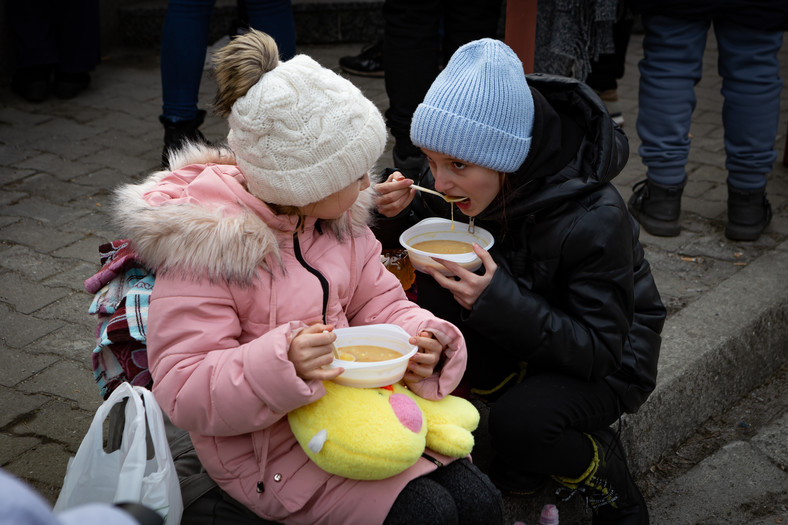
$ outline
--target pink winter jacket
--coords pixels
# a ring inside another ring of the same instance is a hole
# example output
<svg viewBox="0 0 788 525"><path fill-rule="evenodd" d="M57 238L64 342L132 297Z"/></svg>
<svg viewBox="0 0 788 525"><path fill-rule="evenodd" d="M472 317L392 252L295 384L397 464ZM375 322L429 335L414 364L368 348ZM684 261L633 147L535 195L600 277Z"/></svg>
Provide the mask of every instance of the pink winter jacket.
<svg viewBox="0 0 788 525"><path fill-rule="evenodd" d="M294 217L275 215L268 207L245 190L245 180L228 151L200 147L173 159L174 172L156 172L140 185L127 185L117 191L116 210L124 235L132 239L142 259L158 272L149 311L147 342L156 399L175 425L188 430L203 466L222 489L262 517L284 523L321 524L382 523L401 489L412 479L437 468L425 457L401 474L381 481L355 481L328 474L308 459L289 428L286 413L320 398L325 392L322 382L300 380L287 354L292 337L309 324L324 321L339 327L380 323L400 324L411 335L427 329L447 346L439 374L408 386L424 398L438 399L450 393L459 382L466 365L465 343L458 329L408 301L397 279L380 263L380 246L366 224L372 202L371 190L364 191L345 218L317 225L312 218L298 234ZM430 455L445 463L451 460L429 450Z"/></svg>

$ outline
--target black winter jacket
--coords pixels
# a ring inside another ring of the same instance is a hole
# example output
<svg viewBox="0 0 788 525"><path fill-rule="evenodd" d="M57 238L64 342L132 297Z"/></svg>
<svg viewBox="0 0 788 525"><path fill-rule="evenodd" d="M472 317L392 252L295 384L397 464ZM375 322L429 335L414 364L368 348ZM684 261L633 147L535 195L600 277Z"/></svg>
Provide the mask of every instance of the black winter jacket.
<svg viewBox="0 0 788 525"><path fill-rule="evenodd" d="M496 241L490 252L499 269L470 311L463 308L428 275L417 273L418 304L459 326L466 338L470 355L465 379L478 391L494 391L510 383L524 368L528 374L550 371L564 373L588 381L606 380L619 395L624 411L635 412L655 387L661 332L666 314L638 239L639 229L611 181L620 171L628 159L628 142L622 130L613 124L599 98L584 84L568 78L537 74L528 76L535 105L534 133L528 156L518 172L507 175L503 190L488 208L475 218L475 224L493 232ZM409 209L393 219L380 218L376 230L385 248L398 247L398 233L427 216L449 216L449 207L440 198L418 194ZM435 186L428 168L420 175L419 185Z"/></svg>

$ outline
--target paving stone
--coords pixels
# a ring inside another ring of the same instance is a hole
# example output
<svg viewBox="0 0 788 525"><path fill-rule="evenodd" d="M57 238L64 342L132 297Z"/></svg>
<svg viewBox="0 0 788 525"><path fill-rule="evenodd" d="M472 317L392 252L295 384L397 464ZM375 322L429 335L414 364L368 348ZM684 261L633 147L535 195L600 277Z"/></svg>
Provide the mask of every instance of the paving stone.
<svg viewBox="0 0 788 525"><path fill-rule="evenodd" d="M4 190L0 194L0 204L2 204L4 209L9 206L14 205L28 197L28 195L22 192L16 192Z"/></svg>
<svg viewBox="0 0 788 525"><path fill-rule="evenodd" d="M40 440L34 437L26 437L14 435L6 432L0 432L0 465L6 465L18 456L39 444Z"/></svg>
<svg viewBox="0 0 788 525"><path fill-rule="evenodd" d="M56 356L35 354L21 351L17 349L13 350L8 348L0 344L0 350L3 356L3 367L0 367L0 385L7 387L11 387L26 379L55 362L59 358Z"/></svg>
<svg viewBox="0 0 788 525"><path fill-rule="evenodd" d="M17 272L28 279L36 281L41 281L64 271L75 262L36 252L24 246L18 245L7 245L5 246L0 246L0 266Z"/></svg>
<svg viewBox="0 0 788 525"><path fill-rule="evenodd" d="M31 314L50 304L55 302L72 293L69 289L44 287L26 280L13 273L9 272L0 276L0 300L8 304L14 304L17 312L21 314Z"/></svg>
<svg viewBox="0 0 788 525"><path fill-rule="evenodd" d="M77 324L64 324L55 330L24 347L26 351L32 354L49 354L79 362L91 363L92 352L96 345L96 328L98 320L87 313L87 303L84 309L85 320Z"/></svg>
<svg viewBox="0 0 788 525"><path fill-rule="evenodd" d="M0 137L13 136L13 128L20 132L20 128L28 128L33 127L44 122L50 121L52 117L49 115L26 111L21 110L17 105L0 105ZM13 144L13 141L7 139L6 143Z"/></svg>
<svg viewBox="0 0 788 525"><path fill-rule="evenodd" d="M63 181L56 178L51 175L43 173L40 173L26 178L23 180L9 185L13 190L24 192L30 195L39 195L56 204L61 205L65 204L73 200L81 199L95 190L91 187L77 184L71 181Z"/></svg>
<svg viewBox="0 0 788 525"><path fill-rule="evenodd" d="M76 162L52 153L45 152L30 158L15 165L20 168L27 168L51 174L61 180L69 180L75 177L100 168L102 166L91 159ZM42 140L41 138L35 138L36 142Z"/></svg>
<svg viewBox="0 0 788 525"><path fill-rule="evenodd" d="M81 325L90 331L96 324L90 317L85 315L92 300L93 296L84 291L79 292L71 292L41 308L36 313L36 317L43 319L58 319L75 326Z"/></svg>
<svg viewBox="0 0 788 525"><path fill-rule="evenodd" d="M78 259L88 263L93 263L97 261L96 255L98 246L107 241L96 237L92 235L88 236L77 241L66 247L56 250L53 255L66 258L74 259Z"/></svg>
<svg viewBox="0 0 788 525"><path fill-rule="evenodd" d="M0 210L0 214L5 215L15 215L33 218L46 223L57 224L68 221L85 214L87 211L81 208L67 207L55 204L39 196L34 196L22 199L12 204L5 206Z"/></svg>
<svg viewBox="0 0 788 525"><path fill-rule="evenodd" d="M14 389L8 388L4 386L0 386L0 428L4 430L11 423L36 410L48 402L49 398L46 396L38 394L26 394Z"/></svg>
<svg viewBox="0 0 788 525"><path fill-rule="evenodd" d="M61 400L53 400L40 408L24 421L9 428L10 432L21 437L42 437L49 441L64 445L72 455L76 453L94 416L95 412L80 409L75 403ZM97 388L95 393L98 400L102 401Z"/></svg>
<svg viewBox="0 0 788 525"><path fill-rule="evenodd" d="M97 254L95 263L77 262L72 266L68 268L63 272L54 275L42 281L42 284L49 287L60 287L69 288L77 292L85 292L84 281L98 271L99 267L98 263L99 259ZM93 296L88 296L89 301Z"/></svg>
<svg viewBox="0 0 788 525"><path fill-rule="evenodd" d="M34 394L50 394L68 400L75 401L82 410L95 411L102 400L96 394L96 387L89 361L82 363L70 360L62 359L42 371L37 375L17 385L16 389L22 392Z"/></svg>
<svg viewBox="0 0 788 525"><path fill-rule="evenodd" d="M0 338L5 345L17 349L25 347L38 339L47 335L63 325L63 322L58 320L43 320L30 316L21 314L14 311L4 304L0 304Z"/></svg>
<svg viewBox="0 0 788 525"><path fill-rule="evenodd" d="M5 185L8 183L23 179L35 173L35 171L31 169L11 167L12 162L4 163L0 158L0 165L4 166L3 170L0 173L0 185Z"/></svg>
<svg viewBox="0 0 788 525"><path fill-rule="evenodd" d="M0 240L6 241L25 246L40 253L50 253L55 250L72 243L79 239L84 234L66 231L59 228L54 228L50 225L45 225L38 221L27 217L23 217L13 223L6 226L0 226Z"/></svg>

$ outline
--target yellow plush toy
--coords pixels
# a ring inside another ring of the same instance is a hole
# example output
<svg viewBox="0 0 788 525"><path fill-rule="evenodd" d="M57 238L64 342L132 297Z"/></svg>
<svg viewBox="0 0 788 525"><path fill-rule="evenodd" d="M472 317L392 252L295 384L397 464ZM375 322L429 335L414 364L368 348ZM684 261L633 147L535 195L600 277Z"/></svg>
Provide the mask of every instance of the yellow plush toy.
<svg viewBox="0 0 788 525"><path fill-rule="evenodd" d="M320 467L327 472L352 479L365 480L383 479L398 474L415 463L427 447L441 454L458 458L468 455L474 446L473 432L479 424L479 413L471 403L459 397L447 396L439 401L424 400L400 384L379 388L354 388L325 381L326 395L314 402L289 413L288 418L291 429L307 455Z"/></svg>

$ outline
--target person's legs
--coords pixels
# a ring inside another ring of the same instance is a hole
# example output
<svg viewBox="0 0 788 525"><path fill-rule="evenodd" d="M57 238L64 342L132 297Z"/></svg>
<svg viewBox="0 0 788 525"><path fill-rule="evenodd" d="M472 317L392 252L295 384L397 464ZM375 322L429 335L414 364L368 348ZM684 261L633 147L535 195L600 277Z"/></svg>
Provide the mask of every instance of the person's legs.
<svg viewBox="0 0 788 525"><path fill-rule="evenodd" d="M170 122L188 121L198 117L198 95L206 53L210 20L215 0L169 0L162 32L161 52L162 110L162 118Z"/></svg>
<svg viewBox="0 0 788 525"><path fill-rule="evenodd" d="M456 506L450 493L437 482L425 476L410 481L399 494L382 525L455 525L459 524Z"/></svg>
<svg viewBox="0 0 788 525"><path fill-rule="evenodd" d="M492 476L494 482L502 484L502 489L515 493L527 493L535 488L535 480L549 475L573 492L583 494L599 519L622 519L621 523L639 523L648 518L646 505L628 470L625 455L616 434L608 427L621 416L620 403L615 393L604 381L590 382L555 374L539 374L528 378L508 391L490 408L489 429L496 455ZM524 484L520 489L516 485L518 479Z"/></svg>
<svg viewBox="0 0 788 525"><path fill-rule="evenodd" d="M11 85L13 91L31 102L41 102L49 96L49 79L52 69L58 60L57 45L57 32L53 2L49 0L32 0L28 1L6 0L4 6L7 14L15 60L15 71Z"/></svg>
<svg viewBox="0 0 788 525"><path fill-rule="evenodd" d="M383 525L424 525L443 524L474 525L482 523L501 523L503 519L503 505L500 493L490 481L488 477L467 459L459 459L434 471L427 475L409 482L395 501Z"/></svg>
<svg viewBox="0 0 788 525"><path fill-rule="evenodd" d="M690 147L689 132L692 114L696 105L695 86L701 78L703 55L710 21L689 21L661 16L643 16L645 34L643 42L644 57L640 62L639 112L637 120L637 130L642 142L639 148L639 153L647 169L648 178L662 185L678 185L684 183L686 176L685 169Z"/></svg>
<svg viewBox="0 0 788 525"><path fill-rule="evenodd" d="M429 478L437 482L448 491L454 501L459 519L459 524L501 523L503 519L503 504L500 492L486 475L467 459L460 459L429 474Z"/></svg>
<svg viewBox="0 0 788 525"><path fill-rule="evenodd" d="M694 87L701 78L703 56L710 21L691 21L662 16L644 16L642 20L645 31L643 43L644 57L640 62L639 110L636 126L641 142L639 153L647 171L647 180L636 187L629 202L629 210L649 233L662 236L674 236L680 233L679 217L681 194L686 181L685 167L688 161L690 142L689 134L691 119L696 103Z"/></svg>
<svg viewBox="0 0 788 525"><path fill-rule="evenodd" d="M277 43L281 60L287 60L295 56L296 46L296 40L291 0L245 0L249 23L250 27L264 32L271 36Z"/></svg>
<svg viewBox="0 0 788 525"><path fill-rule="evenodd" d="M390 107L385 112L387 124L395 141L394 154L395 164L398 168L417 170L421 163L421 151L413 145L410 139L410 125L413 113L439 72L441 64L441 28L442 2L438 0L386 0L383 6L384 26L383 59L385 66L385 85Z"/></svg>
<svg viewBox="0 0 788 525"><path fill-rule="evenodd" d="M71 2L60 4L57 11L58 25L58 42L59 58L55 73L54 93L60 98L68 99L74 97L87 88L91 80L90 73L100 61L100 33L99 0L80 0Z"/></svg>
<svg viewBox="0 0 788 525"><path fill-rule="evenodd" d="M728 20L714 20L714 27L719 49L718 68L722 80L724 137L726 152L726 167L728 171L728 221L725 235L732 240L754 241L759 237L771 220L771 207L765 192L767 174L772 170L777 154L775 149L782 84L778 54L783 38L782 32L757 30L741 26Z"/></svg>
<svg viewBox="0 0 788 525"><path fill-rule="evenodd" d="M585 472L592 456L592 447L585 433L605 428L617 420L620 415L617 397L607 383L582 381L568 376L555 374L538 374L529 377L503 394L491 407L488 426L499 465L518 465L517 470L537 474L576 477Z"/></svg>
<svg viewBox="0 0 788 525"><path fill-rule="evenodd" d="M484 38L496 38L502 0L457 0L448 3L448 7L444 11L443 63L446 63L460 46L472 41Z"/></svg>
<svg viewBox="0 0 788 525"><path fill-rule="evenodd" d="M619 125L623 125L624 119L617 92L618 80L624 76L626 55L634 19L625 12L619 15L619 19L613 24L613 35L614 53L602 54L596 59L591 61L591 70L586 78L585 82L598 93L605 104L612 119Z"/></svg>
<svg viewBox="0 0 788 525"><path fill-rule="evenodd" d="M210 20L215 0L169 0L162 33L161 52L162 114L158 117L164 128L164 144L161 158L163 167L169 167L169 151L179 149L186 141L204 142L205 138L198 128L203 123L206 112L198 108L198 95L205 60Z"/></svg>
<svg viewBox="0 0 788 525"><path fill-rule="evenodd" d="M718 70L722 80L724 137L726 152L726 167L729 171L728 180L732 187L743 190L762 189L766 184L766 176L772 169L778 153L775 149L782 85L778 55L783 39L783 32L751 29L731 22L714 20L714 28L719 50Z"/></svg>

